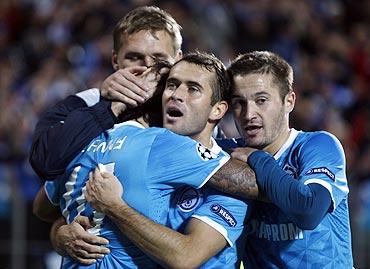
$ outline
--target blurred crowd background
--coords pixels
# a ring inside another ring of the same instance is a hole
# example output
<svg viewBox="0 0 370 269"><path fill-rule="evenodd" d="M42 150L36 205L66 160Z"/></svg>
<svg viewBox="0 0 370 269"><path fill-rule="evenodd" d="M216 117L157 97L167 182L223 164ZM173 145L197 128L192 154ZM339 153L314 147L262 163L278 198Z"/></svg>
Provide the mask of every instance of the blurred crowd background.
<svg viewBox="0 0 370 269"><path fill-rule="evenodd" d="M240 53L255 50L271 50L286 58L295 70L295 90L298 96L295 111L292 116L292 127L308 131L321 129L329 131L336 135L344 146L347 159L347 172L350 189L350 200L354 258L356 268L370 268L370 60L370 0L247 0L188 0L178 1L60 0L0 0L0 7L0 236L0 268L57 268L58 260L54 255L48 239L49 225L38 220L32 214L32 201L41 183L28 164L28 155L33 129L42 111L67 95L92 87L99 87L104 78L113 71L110 61L112 45L112 30L116 22L131 9L140 5L156 5L171 13L183 28L184 52L196 49L214 52L226 64ZM224 122L226 133L234 133L229 120Z"/></svg>

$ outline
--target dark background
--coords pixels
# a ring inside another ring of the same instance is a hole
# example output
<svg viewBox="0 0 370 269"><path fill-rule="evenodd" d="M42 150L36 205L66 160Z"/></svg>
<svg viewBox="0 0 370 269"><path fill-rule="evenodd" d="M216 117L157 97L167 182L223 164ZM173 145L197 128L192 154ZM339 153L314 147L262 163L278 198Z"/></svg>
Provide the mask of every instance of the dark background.
<svg viewBox="0 0 370 269"><path fill-rule="evenodd" d="M265 0L237 1L197 0L175 1L60 0L0 0L0 228L0 268L58 268L59 261L52 252L48 239L49 225L38 220L32 214L31 205L34 196L41 184L28 164L28 154L32 131L42 110L71 93L93 87L99 87L103 79L113 71L110 62L112 43L111 35L114 24L131 9L140 5L156 5L170 12L183 27L184 52L195 49L212 51L227 64L240 53L255 50L271 50L286 58L295 70L295 88L298 98L291 122L292 127L308 131L321 129L329 131L336 135L344 146L347 159L347 174L350 187L350 198L354 261L357 268L370 268L370 46L369 22L370 18L370 1L310 0ZM231 121L225 121L226 127Z"/></svg>

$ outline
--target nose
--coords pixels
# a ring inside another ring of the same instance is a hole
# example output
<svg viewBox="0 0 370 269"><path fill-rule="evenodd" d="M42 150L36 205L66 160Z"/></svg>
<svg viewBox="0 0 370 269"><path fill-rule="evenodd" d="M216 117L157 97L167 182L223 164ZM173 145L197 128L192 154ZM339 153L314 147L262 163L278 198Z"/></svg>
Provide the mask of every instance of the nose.
<svg viewBox="0 0 370 269"><path fill-rule="evenodd" d="M154 63L154 58L148 55L146 57L145 55L144 61L144 65L147 67L149 67L153 65Z"/></svg>
<svg viewBox="0 0 370 269"><path fill-rule="evenodd" d="M186 86L182 84L180 84L177 88L173 90L171 95L171 99L180 101L184 101L185 99L186 90Z"/></svg>
<svg viewBox="0 0 370 269"><path fill-rule="evenodd" d="M245 104L244 103L243 111L243 115L244 113L245 120L250 121L255 118L256 118L256 107L253 102L249 102Z"/></svg>

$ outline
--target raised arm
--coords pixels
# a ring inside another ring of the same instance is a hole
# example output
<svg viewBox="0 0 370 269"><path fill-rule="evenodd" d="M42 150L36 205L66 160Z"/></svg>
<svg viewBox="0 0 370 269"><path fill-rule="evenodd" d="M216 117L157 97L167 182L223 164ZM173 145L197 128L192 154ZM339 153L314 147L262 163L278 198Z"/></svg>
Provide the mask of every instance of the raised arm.
<svg viewBox="0 0 370 269"><path fill-rule="evenodd" d="M112 127L117 120L117 116L128 108L132 108L139 105L152 96L157 85L159 77L151 74L151 69L144 67L129 67L131 68L121 69L112 74L103 82L101 92L102 96L113 101L100 100L100 94L98 89L91 89L68 97L51 108L41 117L37 125L34 133L30 155L30 163L38 176L45 180L52 180L58 175L62 174L70 161L94 138L102 132Z"/></svg>
<svg viewBox="0 0 370 269"><path fill-rule="evenodd" d="M40 119L37 125L34 133L30 155L30 164L38 175L45 180L52 180L58 175L62 174L68 164L82 149L89 142L101 132L113 126L115 118L110 109L110 103L105 101L99 102L89 107L86 102L77 95L68 97L47 111ZM95 95L95 101L98 101L99 93L95 88L84 92L84 98L88 98L87 96Z"/></svg>

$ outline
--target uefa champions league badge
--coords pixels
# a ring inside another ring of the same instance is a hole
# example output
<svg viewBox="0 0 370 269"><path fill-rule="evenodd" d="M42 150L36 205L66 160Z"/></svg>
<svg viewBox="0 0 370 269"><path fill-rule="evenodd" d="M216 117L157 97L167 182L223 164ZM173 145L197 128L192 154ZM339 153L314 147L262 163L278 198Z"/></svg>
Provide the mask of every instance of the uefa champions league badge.
<svg viewBox="0 0 370 269"><path fill-rule="evenodd" d="M201 144L199 143L197 143L196 148L199 156L205 161L206 161L217 158L217 155L213 153L212 152L212 151Z"/></svg>

